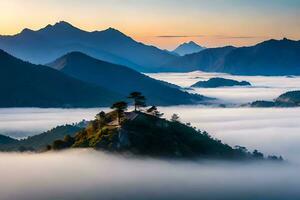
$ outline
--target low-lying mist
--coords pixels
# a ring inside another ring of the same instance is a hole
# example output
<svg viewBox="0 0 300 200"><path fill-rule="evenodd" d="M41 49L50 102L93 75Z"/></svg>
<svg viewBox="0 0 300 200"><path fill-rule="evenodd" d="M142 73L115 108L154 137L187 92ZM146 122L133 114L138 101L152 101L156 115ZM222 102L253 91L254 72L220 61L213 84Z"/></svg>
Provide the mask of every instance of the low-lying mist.
<svg viewBox="0 0 300 200"><path fill-rule="evenodd" d="M287 163L283 164L275 163L236 163L212 161L186 162L166 161L147 159L129 159L85 149L68 151L37 154L28 154L0 153L0 167L1 175L0 200L65 199L157 199L210 199L214 200L223 199L299 199L300 195L299 187L300 183L299 165Z"/></svg>
<svg viewBox="0 0 300 200"><path fill-rule="evenodd" d="M220 77L227 78L240 81L248 81L253 85L250 87L232 87L210 88L194 88L193 93L197 93L211 97L217 98L222 103L234 103L239 104L246 103L258 100L272 100L282 94L288 91L296 90L300 90L300 76L288 76L290 77L282 76L237 76L228 74L220 73L207 73L199 71L187 73L162 73L146 74L153 78L166 81L171 83L176 84L182 87L189 87L195 83L199 81L205 81L211 78L216 77Z"/></svg>
<svg viewBox="0 0 300 200"><path fill-rule="evenodd" d="M18 138L22 138L40 133L48 130L59 125L69 124L78 122L84 119L89 120L94 118L95 114L101 110L107 110L107 108L80 109L59 109L51 108L47 109L33 108L0 108L0 134L4 134L13 137Z"/></svg>
<svg viewBox="0 0 300 200"><path fill-rule="evenodd" d="M36 154L20 153L0 153L0 200L71 199L95 199L112 200L125 199L150 200L154 199L179 200L185 199L234 200L300 200L300 175L299 171L300 163L300 108L214 108L199 106L175 106L173 107L159 107L165 118L169 118L173 113L177 113L183 123L189 122L197 128L207 131L211 135L232 146L239 145L247 147L250 151L257 149L265 154L283 155L285 163L278 163L258 162L246 163L211 161L183 162L142 159L125 158L85 149ZM58 125L92 119L103 108L87 109L49 109L27 108L14 108L12 109L0 109L0 133L21 138L43 132ZM238 103L261 99L273 99L283 92L299 88L300 78L276 77L246 77L217 74L219 76L241 80L250 81L255 87L247 88L197 89L196 92L210 96L218 97L223 101L232 101ZM193 72L194 73L162 74L152 74L157 78L183 86L188 86L199 80L204 80L216 74Z"/></svg>

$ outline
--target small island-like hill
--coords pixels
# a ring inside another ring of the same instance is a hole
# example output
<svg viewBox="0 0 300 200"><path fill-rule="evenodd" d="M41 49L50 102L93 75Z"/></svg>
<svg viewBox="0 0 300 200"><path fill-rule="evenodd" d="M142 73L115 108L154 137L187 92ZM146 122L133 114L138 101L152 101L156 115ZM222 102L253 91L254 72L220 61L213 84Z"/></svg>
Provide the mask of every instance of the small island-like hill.
<svg viewBox="0 0 300 200"><path fill-rule="evenodd" d="M239 86L251 86L251 84L249 82L245 81L238 81L230 79L221 78L219 77L214 77L216 78L212 78L206 81L199 81L191 86L191 87L208 88L226 87Z"/></svg>
<svg viewBox="0 0 300 200"><path fill-rule="evenodd" d="M282 94L274 100L272 101L263 101L263 100L251 102L250 105L252 107L296 107L300 106L300 91L290 91L283 94Z"/></svg>
<svg viewBox="0 0 300 200"><path fill-rule="evenodd" d="M113 111L106 113L102 111L96 115L95 120L92 120L86 128L80 131L74 136L67 136L62 140L55 140L52 145L48 146L48 150L60 150L72 148L91 148L118 154L130 155L144 157L182 159L211 159L234 160L254 160L259 159L282 160L282 157L270 156L266 158L263 154L256 150L251 153L245 147L237 146L235 148L223 143L219 140L211 137L207 132L198 130L190 125L189 123L185 124L181 122L178 115L174 114L170 120L162 118L163 114L159 112L157 108L153 106L147 109L143 109L145 106L144 97L138 92L132 93L130 97L134 99L134 105L135 109L132 111L127 111L127 103L122 101L115 103L112 107Z"/></svg>
<svg viewBox="0 0 300 200"><path fill-rule="evenodd" d="M56 151L74 148L92 148L96 150L104 151L121 155L157 158L186 159L209 159L232 160L282 160L282 157L272 156L265 157L261 152L256 150L249 152L245 147L239 146L232 147L210 136L207 132L199 130L194 127L189 123L183 123L177 114L173 114L170 120L163 118L163 114L154 106L146 107L146 98L139 92L134 92L130 94L129 98L133 100L134 110L128 112L128 104L124 101L117 102L112 105L112 111L106 113L102 111L96 115L94 120L88 122L84 121L76 124L60 126L38 135L19 140L0 135L0 151L22 151L40 152L51 151Z"/></svg>

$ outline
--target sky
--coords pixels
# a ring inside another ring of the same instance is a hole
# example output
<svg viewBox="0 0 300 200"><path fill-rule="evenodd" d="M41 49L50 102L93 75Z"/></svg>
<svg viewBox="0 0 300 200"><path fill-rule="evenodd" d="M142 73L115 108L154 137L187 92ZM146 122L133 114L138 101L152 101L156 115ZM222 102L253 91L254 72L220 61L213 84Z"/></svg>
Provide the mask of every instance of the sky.
<svg viewBox="0 0 300 200"><path fill-rule="evenodd" d="M101 30L112 27L117 29L139 41L157 46L161 48L172 49L181 43L193 40L201 45L208 47L224 46L226 45L245 46L254 44L264 40L272 38L279 39L285 37L296 40L300 40L300 0L211 0L182 0L178 1L172 0L63 0L65 1L57 0L0 0L0 35L7 35L15 34L26 28L37 30L49 24L53 24L59 21L67 21L75 26L88 31Z"/></svg>

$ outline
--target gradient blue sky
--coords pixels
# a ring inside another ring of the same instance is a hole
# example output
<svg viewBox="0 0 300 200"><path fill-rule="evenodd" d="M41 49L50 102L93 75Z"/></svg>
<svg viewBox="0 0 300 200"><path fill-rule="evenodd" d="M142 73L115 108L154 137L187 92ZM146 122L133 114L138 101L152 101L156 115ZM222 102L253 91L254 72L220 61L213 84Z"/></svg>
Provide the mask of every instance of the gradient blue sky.
<svg viewBox="0 0 300 200"><path fill-rule="evenodd" d="M38 29L49 24L53 24L58 21L64 20L69 22L76 26L89 31L105 29L109 27L113 27L138 40L148 44L153 44L163 48L171 49L183 42L193 40L205 46L211 47L227 45L229 44L239 46L254 44L265 39L286 37L298 40L300 39L300 0L253 0L249 1L243 0L182 0L178 1L172 0L25 0L0 0L0 34L14 34L19 32L24 28Z"/></svg>

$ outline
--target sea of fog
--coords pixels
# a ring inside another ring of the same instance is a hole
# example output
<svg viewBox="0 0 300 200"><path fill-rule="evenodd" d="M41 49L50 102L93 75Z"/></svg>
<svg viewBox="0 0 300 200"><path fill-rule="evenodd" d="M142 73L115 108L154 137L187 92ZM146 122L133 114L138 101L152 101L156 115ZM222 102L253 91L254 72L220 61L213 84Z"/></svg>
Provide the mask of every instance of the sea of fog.
<svg viewBox="0 0 300 200"><path fill-rule="evenodd" d="M228 144L245 146L250 150L258 149L266 154L282 155L287 161L281 164L264 162L242 163L235 163L215 161L183 162L155 160L149 159L129 159L85 149L38 154L20 153L0 153L0 200L64 199L161 199L207 199L216 200L220 199L255 200L296 200L300 199L300 122L300 108L221 108L198 106L178 106L174 107L158 107L167 119L174 113L179 114L181 122L189 122L193 125ZM28 108L14 108L12 109L0 109L0 133L20 138L39 133L58 125L92 119L101 110L108 110L108 108L78 109L50 109ZM198 90L203 94L216 97L223 101L232 101L240 103L258 99L273 99L281 93L290 90L296 89L300 82L300 78L276 77L246 77L234 76L233 79L250 81L256 87L250 88L227 88ZM231 77L224 74L210 74L198 72L193 73L151 74L153 77L186 87L201 79L206 79L213 76Z"/></svg>
<svg viewBox="0 0 300 200"><path fill-rule="evenodd" d="M198 71L187 73L160 73L146 74L153 78L163 80L171 83L176 84L182 87L189 87L195 83L199 81L205 81L209 79L214 77L218 77L227 78L240 81L247 81L251 83L252 87L233 87L211 88L194 88L190 92L202 94L208 96L217 98L223 103L236 103L238 104L251 102L257 100L272 100L277 97L281 94L288 91L300 89L300 76L239 76L235 76L227 74L219 73L208 73Z"/></svg>

